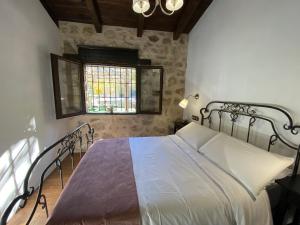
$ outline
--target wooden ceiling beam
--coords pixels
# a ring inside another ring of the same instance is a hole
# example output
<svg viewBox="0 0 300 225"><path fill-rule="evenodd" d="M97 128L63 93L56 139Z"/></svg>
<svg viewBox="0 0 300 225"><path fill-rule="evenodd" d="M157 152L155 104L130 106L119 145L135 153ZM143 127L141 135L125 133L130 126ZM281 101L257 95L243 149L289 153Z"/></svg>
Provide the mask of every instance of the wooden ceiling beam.
<svg viewBox="0 0 300 225"><path fill-rule="evenodd" d="M100 13L98 5L97 0L86 0L86 5L88 9L91 14L91 17L96 30L96 32L101 33L102 31L102 24L101 13Z"/></svg>
<svg viewBox="0 0 300 225"><path fill-rule="evenodd" d="M144 29L144 17L143 15L139 15L138 18L137 33L137 37L142 37Z"/></svg>
<svg viewBox="0 0 300 225"><path fill-rule="evenodd" d="M40 0L50 16L57 25L60 20L93 24L98 32L101 32L104 23L107 25L128 27L137 29L136 34L140 38L146 29L153 30L157 30L170 32L174 32L174 37L175 39L179 37L181 33L188 33L196 23L208 6L213 0L184 0L184 6L177 12L170 16L166 16L159 10L148 20L142 16L134 13L130 4L128 3L133 0ZM165 2L167 0L161 0Z"/></svg>
<svg viewBox="0 0 300 225"><path fill-rule="evenodd" d="M173 33L173 40L177 40L184 31L189 27L190 23L193 23L193 26L199 20L213 0L191 0L189 1L188 1L181 16L178 21L175 31Z"/></svg>
<svg viewBox="0 0 300 225"><path fill-rule="evenodd" d="M189 33L196 24L198 21L202 16L209 6L213 1L214 0L206 0L202 5L201 3L190 21L188 26L186 28L184 32L187 33Z"/></svg>
<svg viewBox="0 0 300 225"><path fill-rule="evenodd" d="M46 2L46 0L40 0L41 3L47 12L48 14L54 22L58 28L59 22L58 24L58 20L54 12L49 6Z"/></svg>

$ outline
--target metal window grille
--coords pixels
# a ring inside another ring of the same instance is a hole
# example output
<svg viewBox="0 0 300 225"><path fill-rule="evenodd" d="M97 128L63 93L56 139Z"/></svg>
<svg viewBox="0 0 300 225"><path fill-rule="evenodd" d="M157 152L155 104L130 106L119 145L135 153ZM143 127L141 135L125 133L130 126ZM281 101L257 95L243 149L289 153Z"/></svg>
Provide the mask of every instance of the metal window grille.
<svg viewBox="0 0 300 225"><path fill-rule="evenodd" d="M131 67L106 66L104 65L85 65L86 105L88 113L136 113L136 69Z"/></svg>

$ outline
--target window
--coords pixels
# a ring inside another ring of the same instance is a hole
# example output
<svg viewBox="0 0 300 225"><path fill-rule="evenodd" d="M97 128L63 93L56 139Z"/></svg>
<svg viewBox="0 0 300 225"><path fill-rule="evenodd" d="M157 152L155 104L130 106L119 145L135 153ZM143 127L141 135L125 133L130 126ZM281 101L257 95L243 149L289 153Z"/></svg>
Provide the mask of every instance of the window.
<svg viewBox="0 0 300 225"><path fill-rule="evenodd" d="M51 59L53 79L54 95L55 99L56 117L61 118L73 116L83 114L84 110L82 106L84 103L84 90L82 85L83 81L82 72L82 66L81 62L72 60L66 59L62 57L52 54Z"/></svg>
<svg viewBox="0 0 300 225"><path fill-rule="evenodd" d="M51 58L53 81L56 115L56 119L85 114L161 114L162 110L163 67L158 66L147 66L143 65L129 66L125 66L121 63L104 63L74 58L67 58L51 54Z"/></svg>
<svg viewBox="0 0 300 225"><path fill-rule="evenodd" d="M136 85L136 68L128 67L109 66L99 65L92 65L88 64L84 66L85 85L86 107L86 111L89 113L136 113L137 92Z"/></svg>

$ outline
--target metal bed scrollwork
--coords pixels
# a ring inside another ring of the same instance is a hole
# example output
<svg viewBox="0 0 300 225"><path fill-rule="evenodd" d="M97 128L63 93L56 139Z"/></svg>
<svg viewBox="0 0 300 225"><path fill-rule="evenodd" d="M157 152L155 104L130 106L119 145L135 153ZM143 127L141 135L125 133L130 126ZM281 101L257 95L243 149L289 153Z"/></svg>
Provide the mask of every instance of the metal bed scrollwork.
<svg viewBox="0 0 300 225"><path fill-rule="evenodd" d="M208 103L205 107L200 109L201 119L202 126L206 120L211 128L214 113L216 113L218 120L218 128L220 132L225 119L224 114L230 115L229 116L231 124L230 131L231 129L230 135L233 136L235 127L240 117L248 117L249 119L247 128L246 141L249 142L251 130L255 125L258 120L262 120L270 124L273 133L270 135L267 150L270 151L272 146L279 141L283 144L291 149L296 151L296 159L294 165L292 176L297 174L300 158L300 145L293 144L284 137L278 132L274 121L262 113L257 112L261 109L268 109L278 113L283 117L286 122L283 126L283 131L285 131L292 135L298 135L299 133L300 125L295 124L289 112L285 109L279 106L267 104L247 103L241 102L219 101L213 101ZM82 129L85 127L89 128L86 134L87 145L93 143L93 137L94 131L89 124L85 123L46 149L37 157L28 170L23 186L23 194L19 195L13 200L5 211L1 219L0 225L6 225L9 216L15 206L22 200L20 207L24 207L28 199L34 192L34 188L29 186L30 177L34 169L43 156L55 148L58 148L56 158L53 159L43 171L40 179L40 183L37 189L37 197L33 208L26 224L30 224L38 206L41 205L48 217L48 212L46 196L42 193L45 174L54 166L56 166L59 172L62 189L64 187L61 163L66 153L72 158L72 168L74 168L74 164L73 160L76 143L79 142L80 150L80 157L82 153L82 146L83 138Z"/></svg>
<svg viewBox="0 0 300 225"><path fill-rule="evenodd" d="M31 186L29 186L30 178L33 172L37 165L46 154L53 150L57 149L57 154L55 158L48 164L42 172L40 178L39 185L36 189L37 195L32 211L27 220L26 225L30 224L31 221L39 205L44 209L48 218L48 210L46 197L43 193L43 186L46 175L54 165L58 170L60 178L61 185L62 189L64 186L63 177L63 173L61 164L65 157L70 156L72 163L72 169L74 169L74 152L76 148L76 144L79 143L80 151L80 159L83 152L83 130L87 128L87 133L85 134L86 142L87 149L91 143L92 144L94 140L94 129L87 123L85 123L76 128L76 129L59 140L41 152L31 165L26 174L23 185L23 194L18 195L9 205L4 212L1 218L0 225L6 225L8 220L9 216L14 208L18 203L20 208L26 207L25 206L29 197L33 195L35 188Z"/></svg>
<svg viewBox="0 0 300 225"><path fill-rule="evenodd" d="M201 119L201 124L203 125L205 121L208 121L209 126L211 127L213 114L216 113L219 120L218 127L219 132L221 131L222 125L224 119L224 114L230 115L229 116L231 124L231 130L230 135L233 136L235 126L239 117L247 117L249 118L246 141L249 142L250 134L253 127L257 120L261 120L265 121L270 124L273 132L269 139L268 148L267 150L270 151L272 146L278 141L291 149L296 151L296 157L293 169L292 177L296 176L298 170L300 158L300 145L293 144L280 134L279 133L276 128L275 123L273 120L266 116L258 113L258 110L262 110L267 109L281 114L286 122L283 126L283 130L288 131L293 135L299 134L300 125L296 125L293 120L289 112L285 109L279 106L275 105L268 104L248 103L242 102L220 101L212 101L207 104L206 107L200 109Z"/></svg>

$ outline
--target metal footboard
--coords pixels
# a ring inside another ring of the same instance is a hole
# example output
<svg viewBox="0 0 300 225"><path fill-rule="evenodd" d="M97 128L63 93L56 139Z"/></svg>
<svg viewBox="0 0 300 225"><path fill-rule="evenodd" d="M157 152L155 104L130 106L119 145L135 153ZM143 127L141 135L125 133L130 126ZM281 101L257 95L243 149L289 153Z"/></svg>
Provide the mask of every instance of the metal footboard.
<svg viewBox="0 0 300 225"><path fill-rule="evenodd" d="M88 123L84 123L78 127L73 131L62 138L47 148L42 152L38 156L31 165L27 172L26 176L24 180L23 189L23 193L19 195L11 202L2 215L0 225L6 225L9 217L14 208L18 203L20 208L22 208L25 206L29 197L33 195L34 191L37 191L37 196L32 210L27 220L26 225L30 224L31 221L39 205L44 209L48 218L48 212L47 201L46 197L43 193L43 187L46 175L49 173L54 166L58 169L62 188L64 187L62 166L61 165L62 160L68 156L70 156L72 161L72 169L74 169L74 152L78 143L79 145L81 158L83 151L83 139L85 136L86 142L87 149L91 143L92 144L94 140L94 130ZM30 186L29 185L30 178L33 172L37 165L44 156L51 151L55 151L56 150L57 154L55 158L49 163L47 165L41 174L39 184L37 188ZM84 129L86 132L84 137L83 134Z"/></svg>

